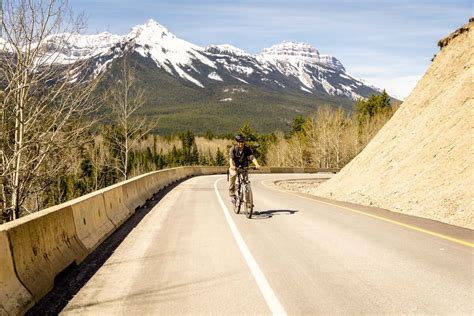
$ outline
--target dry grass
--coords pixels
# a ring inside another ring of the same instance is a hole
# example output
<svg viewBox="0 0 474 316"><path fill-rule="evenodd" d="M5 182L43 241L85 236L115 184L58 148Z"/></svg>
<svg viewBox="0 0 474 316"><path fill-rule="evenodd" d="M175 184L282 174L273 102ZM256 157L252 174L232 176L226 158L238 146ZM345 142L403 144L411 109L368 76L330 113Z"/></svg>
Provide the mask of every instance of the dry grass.
<svg viewBox="0 0 474 316"><path fill-rule="evenodd" d="M149 135L144 139L143 139L137 147L137 150L143 151L149 148L153 151L154 147L158 153L161 151L165 154L169 153L175 145L176 149L183 148L180 140L177 136L171 139L167 138L157 135ZM232 145L232 141L227 139L216 139L210 140L204 137L196 137L195 139L198 150L200 155L208 156L209 154L214 157L216 154L218 149L226 155L228 152L228 148Z"/></svg>
<svg viewBox="0 0 474 316"><path fill-rule="evenodd" d="M227 156L228 155L229 147L232 146L232 141L227 139L216 139L210 140L203 137L196 137L196 143L198 150L200 154L202 153L206 155L211 154L214 158L216 154L218 149L222 152Z"/></svg>

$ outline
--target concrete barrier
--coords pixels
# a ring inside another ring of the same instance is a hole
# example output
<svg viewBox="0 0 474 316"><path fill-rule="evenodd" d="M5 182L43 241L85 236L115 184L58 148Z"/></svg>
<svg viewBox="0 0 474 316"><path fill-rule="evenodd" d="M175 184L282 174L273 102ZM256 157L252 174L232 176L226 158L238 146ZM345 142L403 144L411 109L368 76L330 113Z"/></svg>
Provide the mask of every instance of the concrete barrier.
<svg viewBox="0 0 474 316"><path fill-rule="evenodd" d="M8 238L7 231L0 227L0 304L0 315L8 315L13 311L22 311L32 307L34 303L33 297L21 283L18 278L15 271L13 260Z"/></svg>
<svg viewBox="0 0 474 316"><path fill-rule="evenodd" d="M221 174L226 174L228 169L228 167L224 166L219 166L217 167L199 167L197 172L199 172L199 175L204 175Z"/></svg>
<svg viewBox="0 0 474 316"><path fill-rule="evenodd" d="M297 170L296 168L286 167L270 167L270 173L293 173Z"/></svg>
<svg viewBox="0 0 474 316"><path fill-rule="evenodd" d="M150 174L145 177L138 177L134 179L133 184L135 188L138 193L139 207L143 206L145 205L147 200L153 195L153 193L149 185Z"/></svg>
<svg viewBox="0 0 474 316"><path fill-rule="evenodd" d="M144 205L146 201L143 197L139 191L139 186L136 180L132 181L128 180L128 181L123 182L122 186L123 190L124 199L124 203L128 208L134 212L136 208L137 208Z"/></svg>
<svg viewBox="0 0 474 316"><path fill-rule="evenodd" d="M73 263L80 263L88 253L77 238L72 209L70 205L66 203L33 214L6 224L1 228L7 232L11 246L13 262L19 279L32 295L35 301L39 300L53 288L55 277ZM14 310L9 313L18 314L25 310Z"/></svg>
<svg viewBox="0 0 474 316"><path fill-rule="evenodd" d="M171 180L170 173L164 171L164 170L156 172L152 175L153 181L154 184L156 188L156 192L155 193L160 191L170 184Z"/></svg>
<svg viewBox="0 0 474 316"><path fill-rule="evenodd" d="M176 168L177 176L176 181L182 180L183 179L192 174L192 166L191 168L187 168L179 167L180 168Z"/></svg>
<svg viewBox="0 0 474 316"><path fill-rule="evenodd" d="M115 226L107 215L103 196L101 191L98 191L73 200L70 203L70 207L72 208L73 214L77 237L88 251L88 253L92 252L96 247L99 244L115 230Z"/></svg>
<svg viewBox="0 0 474 316"><path fill-rule="evenodd" d="M134 210L129 209L124 202L124 198L122 185L118 184L120 185L115 185L103 191L102 195L104 200L105 211L107 216L114 225L118 227L127 219L130 217Z"/></svg>
<svg viewBox="0 0 474 316"><path fill-rule="evenodd" d="M157 172L153 172L155 173L152 173L146 177L141 178L142 183L141 185L143 188L147 193L147 199L151 198L154 194L161 190L162 189L157 187L158 182L157 179Z"/></svg>

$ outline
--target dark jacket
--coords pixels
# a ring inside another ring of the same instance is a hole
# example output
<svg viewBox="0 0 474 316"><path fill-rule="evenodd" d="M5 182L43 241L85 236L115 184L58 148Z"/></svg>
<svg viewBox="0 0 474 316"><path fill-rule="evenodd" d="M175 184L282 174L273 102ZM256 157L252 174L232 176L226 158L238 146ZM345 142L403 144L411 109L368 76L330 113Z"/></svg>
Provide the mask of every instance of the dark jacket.
<svg viewBox="0 0 474 316"><path fill-rule="evenodd" d="M238 145L234 145L230 150L229 154L230 158L234 161L236 167L246 167L249 165L249 161L251 161L255 158L252 151L248 146L244 145L242 151L239 151Z"/></svg>

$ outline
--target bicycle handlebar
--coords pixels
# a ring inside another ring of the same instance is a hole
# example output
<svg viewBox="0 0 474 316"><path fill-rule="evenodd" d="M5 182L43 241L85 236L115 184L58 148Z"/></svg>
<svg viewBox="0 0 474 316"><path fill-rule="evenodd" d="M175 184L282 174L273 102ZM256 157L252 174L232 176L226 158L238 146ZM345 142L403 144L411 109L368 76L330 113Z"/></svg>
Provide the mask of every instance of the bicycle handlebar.
<svg viewBox="0 0 474 316"><path fill-rule="evenodd" d="M255 167L237 167L236 170L238 173L241 172L245 172L249 170L257 170L257 168Z"/></svg>
<svg viewBox="0 0 474 316"><path fill-rule="evenodd" d="M256 170L258 169L255 167L236 167L235 170L240 171Z"/></svg>

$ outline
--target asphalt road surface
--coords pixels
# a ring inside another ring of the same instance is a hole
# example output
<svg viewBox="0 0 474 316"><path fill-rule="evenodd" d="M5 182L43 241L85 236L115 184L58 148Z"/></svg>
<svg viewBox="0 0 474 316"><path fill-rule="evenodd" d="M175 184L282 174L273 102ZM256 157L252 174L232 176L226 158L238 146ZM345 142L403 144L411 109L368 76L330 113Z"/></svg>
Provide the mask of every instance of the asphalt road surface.
<svg viewBox="0 0 474 316"><path fill-rule="evenodd" d="M456 237L458 228L446 226L446 232L430 233L429 221L415 220L409 225L401 224L396 219L384 220L384 213L352 211L350 207L342 207L272 189L270 183L277 179L310 178L315 175L251 175L257 215L250 220L241 214L233 214L228 195L225 176L205 176L188 179L169 192L143 219L120 245L115 252L61 312L65 314L100 315L238 314L242 315L265 314L309 315L322 314L474 314L474 253L471 241L466 242ZM472 231L461 229L459 234L472 238Z"/></svg>

